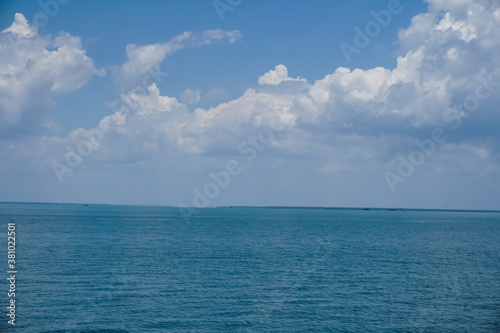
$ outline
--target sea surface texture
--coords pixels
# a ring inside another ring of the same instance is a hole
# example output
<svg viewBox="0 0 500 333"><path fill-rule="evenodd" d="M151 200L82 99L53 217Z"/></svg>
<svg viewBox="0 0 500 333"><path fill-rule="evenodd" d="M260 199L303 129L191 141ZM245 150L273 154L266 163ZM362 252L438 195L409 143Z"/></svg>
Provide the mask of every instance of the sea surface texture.
<svg viewBox="0 0 500 333"><path fill-rule="evenodd" d="M2 268L0 332L321 332L500 332L500 213L478 212L355 210L296 208L212 208L182 211L177 208L159 207L96 205L14 204L0 204ZM11 220L16 223L16 327L8 325L7 226Z"/></svg>

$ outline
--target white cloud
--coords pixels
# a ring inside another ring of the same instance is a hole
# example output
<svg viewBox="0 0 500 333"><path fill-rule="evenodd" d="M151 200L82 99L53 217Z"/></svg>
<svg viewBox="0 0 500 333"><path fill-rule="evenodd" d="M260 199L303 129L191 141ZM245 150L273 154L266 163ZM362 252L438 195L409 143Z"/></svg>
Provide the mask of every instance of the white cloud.
<svg viewBox="0 0 500 333"><path fill-rule="evenodd" d="M142 95L134 92L130 92L127 94L128 100L131 100L133 105L135 109L139 115L144 115L148 113L165 112L169 112L176 108L180 108L184 106L176 100L177 99L166 96L160 96L159 90L154 82L148 88L148 95Z"/></svg>
<svg viewBox="0 0 500 333"><path fill-rule="evenodd" d="M5 33L10 32L14 34L19 37L28 37L28 38L36 36L37 32L37 31L36 27L30 27L27 22L27 21L24 16L20 13L16 13L15 16L15 20L12 25L8 28L5 29L1 32Z"/></svg>
<svg viewBox="0 0 500 333"><path fill-rule="evenodd" d="M500 22L500 9L496 9L493 13L493 15L497 22Z"/></svg>
<svg viewBox="0 0 500 333"><path fill-rule="evenodd" d="M461 39L468 43L469 42L477 38L477 36L474 25L466 23L466 21L460 21L452 19L449 12L448 11L435 29L444 32L448 30L452 30L458 32ZM470 11L468 15L473 15Z"/></svg>
<svg viewBox="0 0 500 333"><path fill-rule="evenodd" d="M242 36L241 32L237 30L230 31L226 31L219 29L210 29L204 31L199 38L194 40L194 44L204 45L211 44L217 41L221 41L222 42L226 41L229 43L234 43L240 40Z"/></svg>
<svg viewBox="0 0 500 333"><path fill-rule="evenodd" d="M452 10L458 12L470 6L473 2L470 0L425 0L430 3L433 8L439 10Z"/></svg>
<svg viewBox="0 0 500 333"><path fill-rule="evenodd" d="M283 65L281 64L276 66L274 70L271 70L263 75L259 77L258 82L261 85L277 85L281 83L281 82L290 81L297 81L308 82L304 79L298 78L292 78L288 77L288 69Z"/></svg>
<svg viewBox="0 0 500 333"><path fill-rule="evenodd" d="M179 50L189 46L196 47L203 45L207 45L219 42L235 43L242 38L242 34L238 30L226 31L218 29L216 30L206 30L200 34L196 34L191 32L185 32L164 43L159 43L142 46L138 46L135 44L127 44L126 49L127 60L121 67L116 74L115 78L118 84L125 90L129 89L134 85L140 83L148 72L158 67L165 57L174 53Z"/></svg>
<svg viewBox="0 0 500 333"><path fill-rule="evenodd" d="M23 117L35 116L42 109L48 105L54 104L52 98L56 95L73 91L84 85L93 75L103 75L104 73L95 68L92 59L88 57L83 49L79 38L66 34L62 34L54 38L38 35L36 29L29 27L23 15L18 13L13 24L0 33L0 124L7 127L17 125Z"/></svg>

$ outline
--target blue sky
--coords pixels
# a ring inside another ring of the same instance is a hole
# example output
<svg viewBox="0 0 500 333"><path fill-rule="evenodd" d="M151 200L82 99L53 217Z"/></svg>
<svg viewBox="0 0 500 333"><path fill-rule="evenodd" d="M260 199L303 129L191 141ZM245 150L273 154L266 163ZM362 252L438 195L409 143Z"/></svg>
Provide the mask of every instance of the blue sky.
<svg viewBox="0 0 500 333"><path fill-rule="evenodd" d="M500 27L500 5L490 1L451 0L407 1L189 1L52 1L4 1L0 6L0 184L0 201L75 202L204 206L229 205L378 206L387 207L499 209L498 101Z"/></svg>

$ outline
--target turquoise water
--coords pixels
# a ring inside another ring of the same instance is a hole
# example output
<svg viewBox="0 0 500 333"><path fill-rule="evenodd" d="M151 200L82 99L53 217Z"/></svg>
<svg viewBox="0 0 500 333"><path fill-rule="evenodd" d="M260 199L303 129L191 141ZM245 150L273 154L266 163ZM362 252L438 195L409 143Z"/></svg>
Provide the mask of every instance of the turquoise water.
<svg viewBox="0 0 500 333"><path fill-rule="evenodd" d="M184 218L178 208L158 207L92 205L0 204L0 248L2 255L1 301L0 332L364 332L500 332L500 214L484 212L393 211L278 208L224 208L202 209ZM16 221L16 263L18 272L16 283L16 327L7 324L7 222Z"/></svg>

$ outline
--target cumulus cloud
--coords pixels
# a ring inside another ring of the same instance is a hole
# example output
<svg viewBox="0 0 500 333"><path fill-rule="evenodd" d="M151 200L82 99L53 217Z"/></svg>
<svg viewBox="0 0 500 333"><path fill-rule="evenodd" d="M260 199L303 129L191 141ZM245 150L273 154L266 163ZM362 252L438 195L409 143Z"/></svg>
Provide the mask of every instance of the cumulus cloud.
<svg viewBox="0 0 500 333"><path fill-rule="evenodd" d="M4 33L10 32L20 37L34 37L37 33L37 31L36 27L30 27L27 22L23 14L17 13L15 15L15 20L11 26L3 30Z"/></svg>
<svg viewBox="0 0 500 333"><path fill-rule="evenodd" d="M96 69L91 58L88 57L82 47L80 39L64 32L55 38L39 35L35 27L30 27L22 14L16 13L14 24L0 32L0 126L7 128L18 125L23 118L36 117L46 106L54 104L53 97L57 95L73 91L84 85L95 75L104 75L102 71Z"/></svg>
<svg viewBox="0 0 500 333"><path fill-rule="evenodd" d="M465 21L460 21L452 19L449 12L444 15L444 16L435 30L443 31L444 32L450 30L459 33L459 38L463 40L467 43L477 38L477 36L474 25L469 24ZM473 15L472 12L469 11L469 15Z"/></svg>
<svg viewBox="0 0 500 333"><path fill-rule="evenodd" d="M217 29L215 30L205 30L200 34L196 34L192 32L185 32L164 43L159 43L142 46L138 46L135 44L127 44L126 49L127 60L119 69L115 76L116 80L124 90L130 89L134 85L141 82L146 74L150 71L156 69L166 56L170 55L181 49L188 47L197 47L203 45L207 45L219 42L235 43L243 37L239 30L227 31Z"/></svg>
<svg viewBox="0 0 500 333"><path fill-rule="evenodd" d="M274 70L271 70L263 75L259 77L258 82L261 85L277 85L282 82L289 81L297 81L308 82L304 79L298 78L290 78L288 75L288 70L286 66L281 64L276 66Z"/></svg>

